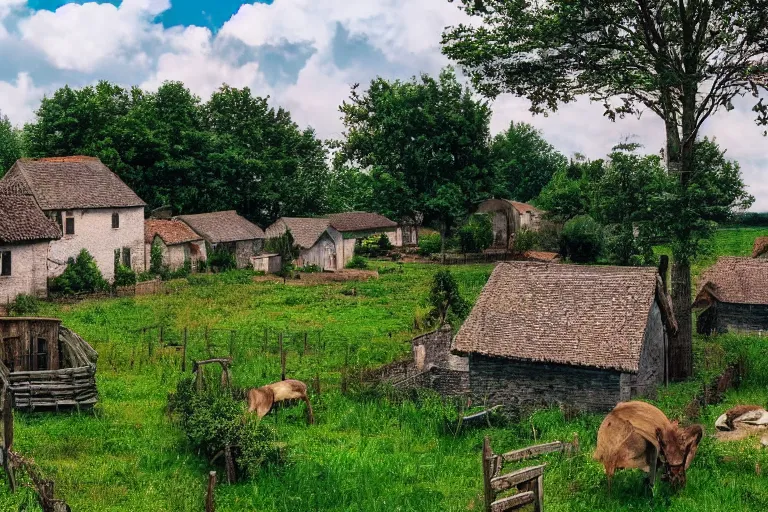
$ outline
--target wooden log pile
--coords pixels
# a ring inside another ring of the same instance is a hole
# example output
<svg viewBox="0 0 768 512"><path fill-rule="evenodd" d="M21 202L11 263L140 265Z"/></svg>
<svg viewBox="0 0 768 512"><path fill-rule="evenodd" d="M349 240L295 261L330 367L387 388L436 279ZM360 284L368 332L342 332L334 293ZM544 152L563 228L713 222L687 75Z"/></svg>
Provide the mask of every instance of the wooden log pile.
<svg viewBox="0 0 768 512"><path fill-rule="evenodd" d="M14 372L10 374L10 386L15 398L15 408L21 410L34 410L40 408L81 407L91 407L97 402L98 398L95 376L96 369L92 365L76 368L68 368L57 370Z"/></svg>

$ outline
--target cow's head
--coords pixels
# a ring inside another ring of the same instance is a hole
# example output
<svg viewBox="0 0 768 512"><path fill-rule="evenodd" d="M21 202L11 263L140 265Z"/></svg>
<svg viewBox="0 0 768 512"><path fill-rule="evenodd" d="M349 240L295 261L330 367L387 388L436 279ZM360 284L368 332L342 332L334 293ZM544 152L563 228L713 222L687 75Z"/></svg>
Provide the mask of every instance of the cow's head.
<svg viewBox="0 0 768 512"><path fill-rule="evenodd" d="M679 428L677 422L673 422L671 428L664 429L656 428L656 436L659 443L660 453L664 463L665 471L665 477L675 489L682 489L686 483L686 471L694 457L699 443L703 435L703 428L699 425L694 425L685 429Z"/></svg>

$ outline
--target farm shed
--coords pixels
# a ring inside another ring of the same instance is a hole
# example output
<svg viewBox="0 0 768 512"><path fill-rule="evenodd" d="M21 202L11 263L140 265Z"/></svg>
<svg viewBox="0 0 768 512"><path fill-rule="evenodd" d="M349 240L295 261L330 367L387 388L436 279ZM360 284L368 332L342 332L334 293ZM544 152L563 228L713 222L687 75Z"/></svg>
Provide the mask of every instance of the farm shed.
<svg viewBox="0 0 768 512"><path fill-rule="evenodd" d="M768 237L757 237L754 243L752 258L768 259Z"/></svg>
<svg viewBox="0 0 768 512"><path fill-rule="evenodd" d="M2 362L0 372L4 385L9 386L14 395L16 409L31 410L41 408L84 407L94 406L98 398L95 378L97 354L85 341L76 334L62 326L59 319L33 318L0 318L0 341L2 345Z"/></svg>
<svg viewBox="0 0 768 512"><path fill-rule="evenodd" d="M703 334L724 333L728 331L768 331L768 259L728 257L721 258L700 276L697 297L694 302L694 308L702 310L697 319L697 331Z"/></svg>
<svg viewBox="0 0 768 512"><path fill-rule="evenodd" d="M296 263L300 267L311 265L317 265L325 271L342 270L352 256L353 252L348 253L346 259L342 249L344 240L341 233L330 226L330 220L323 218L300 218L282 217L266 229L267 239L277 238L290 229L295 242L300 247L300 253Z"/></svg>
<svg viewBox="0 0 768 512"><path fill-rule="evenodd" d="M177 219L183 222L204 239L215 249L221 246L225 247L235 255L237 268L247 268L251 266L251 257L260 254L264 248L265 233L257 226L238 214L233 210L210 213L178 216Z"/></svg>
<svg viewBox="0 0 768 512"><path fill-rule="evenodd" d="M585 266L528 262L500 263L492 274L472 311L455 338L452 347L453 353L469 356L469 381L472 395L490 405L504 405L506 411L513 414L537 407L561 404L580 410L597 412L610 410L618 402L641 396L651 396L666 379L667 355L667 333L676 333L677 325L671 311L671 303L656 269L648 268Z"/></svg>
<svg viewBox="0 0 768 512"><path fill-rule="evenodd" d="M342 234L344 240L343 253L351 258L354 251L354 247L357 240L364 239L376 235L386 234L393 246L402 246L402 240L398 238L398 224L395 222L377 213L361 212L347 212L329 215L328 218L332 227Z"/></svg>
<svg viewBox="0 0 768 512"><path fill-rule="evenodd" d="M164 220L150 219L145 221L145 268L149 268L151 263L151 249L154 244L158 244L161 248L163 259L163 264L168 266L170 270L176 270L184 266L185 262L189 261L194 268L198 262L206 261L206 248L205 241L186 224L177 220Z"/></svg>
<svg viewBox="0 0 768 512"><path fill-rule="evenodd" d="M20 294L25 294L41 297L47 296L47 264L50 241L61 237L61 233L55 223L48 219L37 205L33 197L29 195L7 196L0 196L0 303L6 304L12 301Z"/></svg>
<svg viewBox="0 0 768 512"><path fill-rule="evenodd" d="M508 249L514 239L514 235L523 228L538 230L544 212L529 204L505 199L489 199L480 204L476 213L484 213L492 215L492 220L494 236L494 247Z"/></svg>
<svg viewBox="0 0 768 512"><path fill-rule="evenodd" d="M251 259L252 266L254 271L267 273L268 274L280 273L282 260L280 254L268 253L264 253L253 257Z"/></svg>
<svg viewBox="0 0 768 512"><path fill-rule="evenodd" d="M144 271L144 208L146 204L114 173L97 158L84 156L62 157L18 160L0 181L0 195L12 191L18 194L31 195L39 207L52 220L58 224L63 236L50 241L48 252L48 277L56 277L64 271L69 259L77 257L83 248L92 255L105 279L113 281L115 253L119 252L122 262L138 272Z"/></svg>

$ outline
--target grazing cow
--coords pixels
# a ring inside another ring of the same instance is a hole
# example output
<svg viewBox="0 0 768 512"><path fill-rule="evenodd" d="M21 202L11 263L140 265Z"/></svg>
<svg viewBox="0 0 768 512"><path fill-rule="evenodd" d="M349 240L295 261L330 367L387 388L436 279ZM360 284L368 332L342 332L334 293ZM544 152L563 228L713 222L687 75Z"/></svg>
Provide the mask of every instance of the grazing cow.
<svg viewBox="0 0 768 512"><path fill-rule="evenodd" d="M665 469L665 476L675 488L683 488L686 482L686 471L694 457L699 443L704 433L700 425L695 425L682 430L676 422L670 422L663 412L648 403L636 401L619 403L606 417L599 428L594 458L604 465L610 489L611 481L616 469L625 469L636 468L648 473L648 483L653 487L659 462L662 462Z"/></svg>
<svg viewBox="0 0 768 512"><path fill-rule="evenodd" d="M312 409L307 393L307 385L301 381L289 379L252 389L247 392L248 408L249 412L256 412L260 419L270 412L275 403L287 400L301 399L306 403L307 409L307 419L309 424L314 424L314 417Z"/></svg>

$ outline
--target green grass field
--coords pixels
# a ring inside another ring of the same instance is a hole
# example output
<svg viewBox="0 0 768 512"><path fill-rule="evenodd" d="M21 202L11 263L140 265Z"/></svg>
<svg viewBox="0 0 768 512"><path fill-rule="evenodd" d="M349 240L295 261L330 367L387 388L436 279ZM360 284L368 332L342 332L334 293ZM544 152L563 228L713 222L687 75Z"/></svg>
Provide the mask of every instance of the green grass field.
<svg viewBox="0 0 768 512"><path fill-rule="evenodd" d="M267 417L287 446L288 464L268 468L252 481L217 487L217 511L447 511L480 510L482 488L479 458L483 435L490 435L498 452L578 434L583 450L570 460L548 455L545 482L547 511L670 510L679 511L760 510L768 508L768 486L758 468L768 468L768 453L754 440L723 444L706 437L689 472L688 487L676 495L661 483L652 495L644 489L640 472L619 473L609 495L601 467L590 459L601 416L583 415L567 422L559 410L540 411L518 423L454 435L450 428L459 412L427 392L410 401L353 392L343 396L339 391L340 370L346 360L354 367L373 367L407 355L416 319L424 316L430 278L438 267L433 265L379 265L390 270L376 281L308 286L255 282L239 272L177 283L176 294L85 302L72 305L46 305L44 314L59 316L99 350L98 380L101 402L92 413L16 414L16 449L33 458L56 483L57 492L77 511L201 511L209 467L205 459L190 450L183 435L166 413L167 397L181 377L179 350L157 346L158 329L140 329L163 324L165 342L179 344L184 327L188 327L190 358L234 351L234 378L240 386L257 386L280 378L277 336L282 332L288 352L287 376L308 380L319 374L323 393L312 398L318 423L307 428L302 407L280 410ZM717 372L727 359L746 353L750 366L749 378L739 390L729 392L723 404L703 409L700 420L711 435L715 418L734 403L768 403L768 368L765 339L729 336L696 342L697 380L664 389L656 402L672 417L683 418L685 405L700 387L701 380ZM768 230L729 230L720 232L714 244L718 253L746 255L756 234L768 234ZM474 302L493 267L489 265L451 266L465 296ZM25 491L12 496L0 490L0 510L38 510ZM305 354L303 345L305 331L309 344Z"/></svg>

